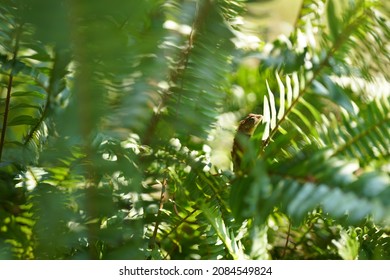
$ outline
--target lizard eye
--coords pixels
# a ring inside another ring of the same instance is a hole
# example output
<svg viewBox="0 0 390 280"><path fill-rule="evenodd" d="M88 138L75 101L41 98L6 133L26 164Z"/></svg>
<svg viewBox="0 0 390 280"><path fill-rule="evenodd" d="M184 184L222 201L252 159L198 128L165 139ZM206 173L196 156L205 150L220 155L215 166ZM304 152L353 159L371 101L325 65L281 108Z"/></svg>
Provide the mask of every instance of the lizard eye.
<svg viewBox="0 0 390 280"><path fill-rule="evenodd" d="M255 124L255 120L254 117L250 117L246 119L243 124L243 128L246 130L250 129Z"/></svg>
<svg viewBox="0 0 390 280"><path fill-rule="evenodd" d="M255 122L255 118L254 117L250 117L248 120L248 125L253 125Z"/></svg>

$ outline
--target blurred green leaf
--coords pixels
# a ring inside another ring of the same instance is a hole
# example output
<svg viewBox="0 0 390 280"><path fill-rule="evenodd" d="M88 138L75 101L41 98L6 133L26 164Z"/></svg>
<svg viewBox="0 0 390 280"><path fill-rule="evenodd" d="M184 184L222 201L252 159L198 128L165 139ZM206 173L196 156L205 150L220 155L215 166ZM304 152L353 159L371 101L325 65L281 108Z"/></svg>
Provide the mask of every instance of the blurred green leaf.
<svg viewBox="0 0 390 280"><path fill-rule="evenodd" d="M334 41L337 37L338 38L339 33L339 29L340 23L336 14L336 12L335 5L333 0L329 0L328 2L327 0L327 16L328 24L332 38Z"/></svg>
<svg viewBox="0 0 390 280"><path fill-rule="evenodd" d="M34 125L38 121L37 119L32 117L28 115L22 115L14 118L10 121L9 121L7 125L9 126L26 125Z"/></svg>

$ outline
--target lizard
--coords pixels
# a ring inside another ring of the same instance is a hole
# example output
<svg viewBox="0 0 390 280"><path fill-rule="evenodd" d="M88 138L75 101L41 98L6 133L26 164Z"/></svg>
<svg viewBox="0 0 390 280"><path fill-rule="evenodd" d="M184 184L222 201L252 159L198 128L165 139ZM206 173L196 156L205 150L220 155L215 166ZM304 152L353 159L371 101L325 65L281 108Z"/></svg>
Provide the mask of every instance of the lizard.
<svg viewBox="0 0 390 280"><path fill-rule="evenodd" d="M250 138L253 134L258 125L262 122L263 116L259 114L250 113L247 117L240 121L234 139L231 154L233 165L233 169L236 173L239 169L240 171L242 157L245 151L245 147L243 145L244 137Z"/></svg>

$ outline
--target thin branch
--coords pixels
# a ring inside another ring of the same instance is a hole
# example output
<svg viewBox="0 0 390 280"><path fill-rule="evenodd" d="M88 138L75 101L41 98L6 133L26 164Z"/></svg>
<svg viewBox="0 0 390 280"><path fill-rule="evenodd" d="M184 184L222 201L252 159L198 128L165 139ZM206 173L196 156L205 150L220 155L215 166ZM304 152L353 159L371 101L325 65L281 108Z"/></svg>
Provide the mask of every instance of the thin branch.
<svg viewBox="0 0 390 280"><path fill-rule="evenodd" d="M168 179L164 178L162 184L161 193L160 197L159 208L156 218L155 226L154 229L153 234L150 241L149 247L152 249L154 249L156 242L157 235L159 226L161 222L161 215L164 203L165 195L167 184L167 180Z"/></svg>
<svg viewBox="0 0 390 280"><path fill-rule="evenodd" d="M12 68L11 71L8 82L7 88L7 92L5 106L3 122L2 127L0 143L0 162L2 158L3 146L4 148L5 137L8 119L10 102L11 93L13 80L13 76L12 72L13 70Z"/></svg>
<svg viewBox="0 0 390 280"><path fill-rule="evenodd" d="M283 251L281 257L283 260L284 258L285 257L289 242L291 230L291 222L292 221L288 220L289 223L287 235L285 245L283 249Z"/></svg>
<svg viewBox="0 0 390 280"><path fill-rule="evenodd" d="M194 213L200 209L196 208L194 209L190 212L175 225L169 232L164 235L162 239L164 239L174 232L178 229L180 225L188 221L186 220L188 219L194 214L196 214Z"/></svg>
<svg viewBox="0 0 390 280"><path fill-rule="evenodd" d="M20 37L22 30L23 24L21 24L19 28L16 30L15 45L14 51L13 53L12 64L11 68L8 82L7 87L6 101L5 104L4 114L2 127L0 139L0 163L2 159L2 156L3 150L4 148L5 138L7 127L9 112L10 102L11 98L11 94L13 83L13 77L14 77L13 73L16 62L17 55L19 50L19 45Z"/></svg>

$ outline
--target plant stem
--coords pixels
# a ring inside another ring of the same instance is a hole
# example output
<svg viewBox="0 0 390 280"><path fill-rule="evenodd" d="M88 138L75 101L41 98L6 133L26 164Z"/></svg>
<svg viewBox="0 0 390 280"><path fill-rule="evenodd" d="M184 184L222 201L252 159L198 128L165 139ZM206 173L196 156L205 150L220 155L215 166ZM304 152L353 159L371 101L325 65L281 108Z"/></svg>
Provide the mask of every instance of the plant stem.
<svg viewBox="0 0 390 280"><path fill-rule="evenodd" d="M153 249L154 249L156 243L156 239L158 231L159 226L161 221L161 214L163 207L164 202L165 194L167 184L167 180L165 177L162 183L161 194L160 198L159 209L157 214L156 221L152 237L150 241L150 248Z"/></svg>
<svg viewBox="0 0 390 280"><path fill-rule="evenodd" d="M281 258L284 259L284 257L285 257L289 242L291 230L291 222L292 221L288 220L289 224L288 229L286 240L286 241L282 254Z"/></svg>
<svg viewBox="0 0 390 280"><path fill-rule="evenodd" d="M9 77L9 79L7 87L7 94L6 98L4 115L2 127L0 143L0 162L2 158L2 154L5 140L6 128L8 120L11 92L12 87L13 77L12 73L11 73ZM12 68L11 71L12 72Z"/></svg>
<svg viewBox="0 0 390 280"><path fill-rule="evenodd" d="M13 76L14 67L16 62L17 54L19 49L19 45L20 35L23 24L21 24L19 28L16 30L15 45L15 46L12 59L12 64L11 68L8 82L7 87L7 92L5 106L3 121L0 139L0 161L1 163L4 146L6 130L7 130L7 125L9 113L9 108L10 104L12 87L13 83Z"/></svg>

